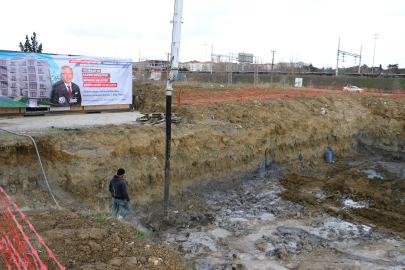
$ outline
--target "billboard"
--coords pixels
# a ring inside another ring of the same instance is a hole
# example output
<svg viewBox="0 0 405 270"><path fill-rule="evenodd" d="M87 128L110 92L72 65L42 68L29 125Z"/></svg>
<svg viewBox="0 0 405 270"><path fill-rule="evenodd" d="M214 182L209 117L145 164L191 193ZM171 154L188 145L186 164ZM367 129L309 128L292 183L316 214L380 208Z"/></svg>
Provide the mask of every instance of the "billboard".
<svg viewBox="0 0 405 270"><path fill-rule="evenodd" d="M37 107L60 107L83 106L101 105L132 104L132 59L118 59L83 56L64 56L32 53L0 52L0 99L4 101L0 104L12 103L14 107Z"/></svg>
<svg viewBox="0 0 405 270"><path fill-rule="evenodd" d="M253 63L253 54L243 53L238 53L238 61L241 62Z"/></svg>

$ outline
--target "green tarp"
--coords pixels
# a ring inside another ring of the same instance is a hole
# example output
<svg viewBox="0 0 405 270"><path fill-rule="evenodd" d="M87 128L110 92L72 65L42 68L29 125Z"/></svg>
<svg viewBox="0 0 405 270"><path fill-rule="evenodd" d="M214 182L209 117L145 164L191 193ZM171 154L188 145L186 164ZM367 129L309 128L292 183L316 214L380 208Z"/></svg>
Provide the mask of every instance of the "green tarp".
<svg viewBox="0 0 405 270"><path fill-rule="evenodd" d="M16 101L7 99L0 99L0 108L10 108L25 107L29 107L29 106L21 102Z"/></svg>

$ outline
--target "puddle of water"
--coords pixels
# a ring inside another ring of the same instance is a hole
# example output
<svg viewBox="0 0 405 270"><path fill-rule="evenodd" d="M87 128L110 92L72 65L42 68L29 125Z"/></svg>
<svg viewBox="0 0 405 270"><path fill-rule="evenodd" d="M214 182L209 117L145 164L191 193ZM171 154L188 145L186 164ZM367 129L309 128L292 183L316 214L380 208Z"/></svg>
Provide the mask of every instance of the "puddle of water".
<svg viewBox="0 0 405 270"><path fill-rule="evenodd" d="M348 162L347 164L351 166L358 166L364 163L365 162L367 161L362 160L364 161L358 161Z"/></svg>
<svg viewBox="0 0 405 270"><path fill-rule="evenodd" d="M386 261L377 259L373 259L364 257L358 256L352 254L348 254L344 253L348 259L364 261L365 262L372 263L389 266L405 266L404 264L397 262Z"/></svg>
<svg viewBox="0 0 405 270"><path fill-rule="evenodd" d="M358 166L368 161L369 162L377 162L383 158L383 157L378 155L376 156L361 156L360 158L361 160L349 162L347 164L351 166Z"/></svg>
<svg viewBox="0 0 405 270"><path fill-rule="evenodd" d="M379 174L373 169L366 169L361 171L365 172L368 176L368 178L372 178L371 179L375 177L382 179L384 179L384 177L383 177Z"/></svg>
<svg viewBox="0 0 405 270"><path fill-rule="evenodd" d="M403 162L388 162L378 161L378 163L385 167L388 171L392 173L399 174L403 172L404 169L405 171L405 163Z"/></svg>
<svg viewBox="0 0 405 270"><path fill-rule="evenodd" d="M294 232L296 233L300 233L304 232L303 230L296 228L279 227L278 227L277 226L277 230L282 233L284 234L286 233L290 233Z"/></svg>
<svg viewBox="0 0 405 270"><path fill-rule="evenodd" d="M382 161L380 160L384 157L377 156L379 157L363 157L362 160L349 162L347 164L351 166L359 166L364 163L366 162L370 162L376 164L376 163L381 165L391 173L398 174L400 175L405 174L405 162L388 162ZM374 170L372 169L368 169L364 170L361 170L364 172L368 174L369 174L369 178L377 177L383 179L385 179L383 177Z"/></svg>
<svg viewBox="0 0 405 270"><path fill-rule="evenodd" d="M345 207L356 208L363 208L368 207L368 203L366 202L355 202L351 199L347 199L343 201L343 205L344 203Z"/></svg>
<svg viewBox="0 0 405 270"><path fill-rule="evenodd" d="M216 228L212 230L208 233L211 234L214 238L218 239L220 237L224 238L228 237L232 235L229 231L221 228Z"/></svg>
<svg viewBox="0 0 405 270"><path fill-rule="evenodd" d="M261 215L260 219L264 221L271 221L275 219L274 215L269 213L263 213L265 214Z"/></svg>

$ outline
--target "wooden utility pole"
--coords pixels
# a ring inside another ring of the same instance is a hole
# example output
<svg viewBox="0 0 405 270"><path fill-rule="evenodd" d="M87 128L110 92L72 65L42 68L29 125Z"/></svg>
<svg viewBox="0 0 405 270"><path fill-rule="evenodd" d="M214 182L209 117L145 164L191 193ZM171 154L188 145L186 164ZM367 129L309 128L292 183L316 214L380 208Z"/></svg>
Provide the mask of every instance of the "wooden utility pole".
<svg viewBox="0 0 405 270"><path fill-rule="evenodd" d="M271 51L273 54L272 59L271 74L271 82L270 82L272 85L273 74L274 60L274 54L276 51L275 50L271 50Z"/></svg>

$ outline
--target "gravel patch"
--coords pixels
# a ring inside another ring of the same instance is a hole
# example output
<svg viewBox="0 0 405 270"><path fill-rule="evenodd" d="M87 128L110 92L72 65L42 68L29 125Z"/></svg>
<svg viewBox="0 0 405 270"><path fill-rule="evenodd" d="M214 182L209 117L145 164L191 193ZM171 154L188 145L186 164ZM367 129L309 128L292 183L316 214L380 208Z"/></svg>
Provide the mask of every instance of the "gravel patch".
<svg viewBox="0 0 405 270"><path fill-rule="evenodd" d="M31 132L54 129L63 129L86 128L101 126L112 124L116 125L127 124L133 124L140 125L140 123L135 120L144 115L138 111L134 111L132 112L106 113L86 114L55 115L18 117L14 118L0 118L0 127L9 131L16 132Z"/></svg>

